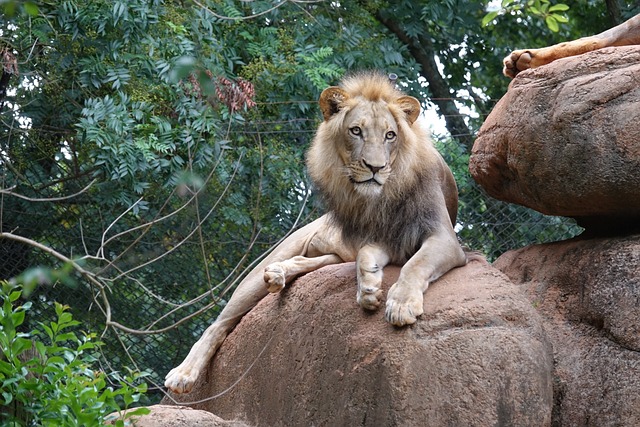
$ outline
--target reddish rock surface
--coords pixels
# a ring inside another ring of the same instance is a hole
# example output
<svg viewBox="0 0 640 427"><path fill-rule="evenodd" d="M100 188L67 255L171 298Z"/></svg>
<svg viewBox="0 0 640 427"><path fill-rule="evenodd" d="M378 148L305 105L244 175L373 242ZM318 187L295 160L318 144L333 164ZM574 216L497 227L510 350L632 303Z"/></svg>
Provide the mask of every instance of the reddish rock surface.
<svg viewBox="0 0 640 427"><path fill-rule="evenodd" d="M251 427L243 423L234 421L226 421L208 412L187 407L183 407L168 405L155 405L148 407L151 413L141 416L133 416L126 419L127 426L144 427ZM114 413L107 418L107 425L114 425L117 420L127 412L123 414Z"/></svg>
<svg viewBox="0 0 640 427"><path fill-rule="evenodd" d="M558 426L640 426L640 309L640 234L612 239L580 239L533 246L505 253L493 264L523 289L544 319L544 328L552 343L554 351L554 406L553 425Z"/></svg>
<svg viewBox="0 0 640 427"><path fill-rule="evenodd" d="M323 268L300 278L280 294L268 296L244 318L223 344L206 373L196 384L192 392L178 398L186 402L209 400L193 405L228 419L238 419L255 426L423 426L428 425L485 426L489 425L540 426L550 425L552 405L552 365L550 345L541 327L541 319L525 296L497 270L482 262L473 262L465 267L453 270L431 286L425 296L425 313L414 326L396 329L383 319L383 309L373 313L364 312L355 301L355 268L352 263ZM385 291L397 277L398 268L385 268Z"/></svg>
<svg viewBox="0 0 640 427"><path fill-rule="evenodd" d="M492 196L498 199L523 205L547 214L574 217L587 227L601 228L637 226L640 215L640 46L610 48L556 61L548 65L523 72L514 79L508 91L495 107L484 123L474 144L470 161L470 171L476 181Z"/></svg>

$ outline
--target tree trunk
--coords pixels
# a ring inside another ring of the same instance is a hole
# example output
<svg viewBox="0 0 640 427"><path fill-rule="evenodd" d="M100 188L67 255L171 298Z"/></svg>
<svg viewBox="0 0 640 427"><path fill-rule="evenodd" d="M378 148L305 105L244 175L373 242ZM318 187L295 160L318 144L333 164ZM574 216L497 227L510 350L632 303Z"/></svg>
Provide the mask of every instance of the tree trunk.
<svg viewBox="0 0 640 427"><path fill-rule="evenodd" d="M606 0L606 5L612 27L618 25L623 22L620 4L618 0Z"/></svg>

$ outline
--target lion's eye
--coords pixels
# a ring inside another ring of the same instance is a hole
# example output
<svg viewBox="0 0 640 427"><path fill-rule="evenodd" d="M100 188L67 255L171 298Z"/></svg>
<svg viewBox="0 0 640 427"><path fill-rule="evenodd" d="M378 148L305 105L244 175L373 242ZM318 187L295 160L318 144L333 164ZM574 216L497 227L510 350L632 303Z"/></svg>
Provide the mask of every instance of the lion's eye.
<svg viewBox="0 0 640 427"><path fill-rule="evenodd" d="M353 127L349 129L352 135L358 136L361 135L362 131L360 127L356 126Z"/></svg>
<svg viewBox="0 0 640 427"><path fill-rule="evenodd" d="M387 140L391 140L396 138L396 133L393 131L388 131L385 136L385 137Z"/></svg>

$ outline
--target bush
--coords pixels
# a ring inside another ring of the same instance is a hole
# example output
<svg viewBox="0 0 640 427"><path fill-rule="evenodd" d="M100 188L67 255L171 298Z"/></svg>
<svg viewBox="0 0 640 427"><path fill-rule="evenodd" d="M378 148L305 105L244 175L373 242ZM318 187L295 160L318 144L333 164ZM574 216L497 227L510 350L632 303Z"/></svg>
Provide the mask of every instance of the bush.
<svg viewBox="0 0 640 427"><path fill-rule="evenodd" d="M146 375L132 371L123 376L117 373L109 374L94 368L97 364L96 354L102 343L96 340L95 334L84 334L77 332L78 322L73 319L66 306L55 303L56 320L47 323L38 322L39 327L31 332L20 332L21 328L33 302L21 302L22 289L4 282L0 291L1 308L0 321L0 407L5 408L0 415L0 424L12 426L88 426L103 425L107 414L126 409L137 402L146 390L146 384L140 381ZM128 413L126 417L148 413L145 407ZM124 421L118 421L115 425L124 426Z"/></svg>

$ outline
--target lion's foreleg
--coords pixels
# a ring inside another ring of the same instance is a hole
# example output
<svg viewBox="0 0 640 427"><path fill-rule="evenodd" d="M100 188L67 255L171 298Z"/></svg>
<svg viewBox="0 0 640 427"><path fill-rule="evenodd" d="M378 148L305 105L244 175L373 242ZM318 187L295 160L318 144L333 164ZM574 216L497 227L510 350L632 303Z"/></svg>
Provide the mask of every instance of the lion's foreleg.
<svg viewBox="0 0 640 427"><path fill-rule="evenodd" d="M389 262L389 256L385 250L375 245L365 245L358 253L356 262L357 272L357 301L360 306L368 310L376 310L380 305L383 291L379 288L383 278L383 269Z"/></svg>
<svg viewBox="0 0 640 427"><path fill-rule="evenodd" d="M264 271L268 265L301 255L305 255L308 251L310 242L320 229L324 229L326 222L326 218L322 217L312 223L298 230L286 239L264 260L252 270L238 286L217 319L205 332L192 348L182 363L167 374L165 382L166 387L176 393L182 393L189 392L195 382L207 365L228 334L246 313L254 307L268 293L264 278Z"/></svg>
<svg viewBox="0 0 640 427"><path fill-rule="evenodd" d="M439 232L426 239L421 247L414 256L410 258L401 270L398 280L390 289L387 296L385 315L386 319L393 325L400 326L415 323L417 317L423 313L423 294L427 290L429 283L437 279L453 268L464 265L466 261L466 255L457 241L452 229L451 232Z"/></svg>
<svg viewBox="0 0 640 427"><path fill-rule="evenodd" d="M269 292L278 292L299 275L307 273L328 265L351 261L355 259L355 254L353 250L345 245L341 238L341 232L331 221L325 220L316 230L314 234L309 240L305 250L302 255L293 257L272 263L265 268L264 275L264 280L267 284Z"/></svg>
<svg viewBox="0 0 640 427"><path fill-rule="evenodd" d="M264 275L264 281L267 285L267 290L272 293L279 292L298 275L313 271L325 266L344 262L341 258L334 254L329 254L311 258L302 256L296 256L290 259L270 264L265 270Z"/></svg>

